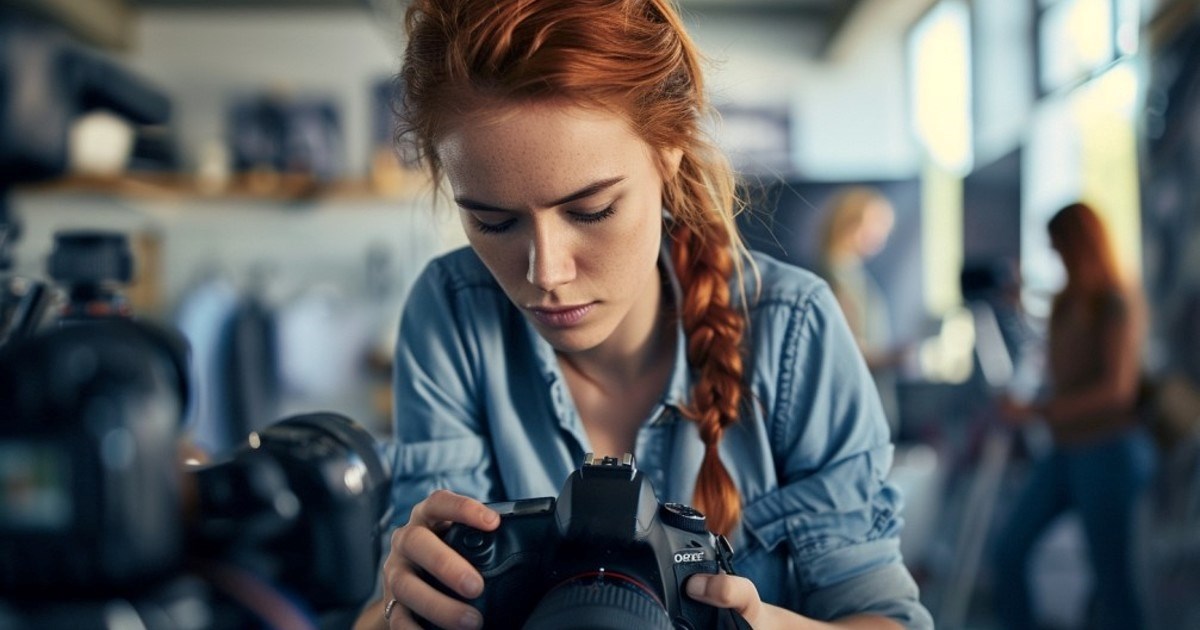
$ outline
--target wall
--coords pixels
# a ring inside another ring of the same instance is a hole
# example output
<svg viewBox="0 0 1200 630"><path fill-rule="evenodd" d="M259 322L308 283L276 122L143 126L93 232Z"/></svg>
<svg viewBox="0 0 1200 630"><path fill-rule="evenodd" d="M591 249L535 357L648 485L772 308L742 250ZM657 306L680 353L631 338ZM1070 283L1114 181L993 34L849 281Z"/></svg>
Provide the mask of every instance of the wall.
<svg viewBox="0 0 1200 630"><path fill-rule="evenodd" d="M826 61L811 58L804 38L811 37L797 22L775 16L738 15L723 12L713 17L685 10L685 19L697 44L710 60L708 81L713 102L790 107L793 114L792 152L799 174L821 180L910 178L918 171L916 154L910 139L903 49L906 28L932 0L866 0L849 19ZM172 93L186 158L192 159L206 142L224 136L222 119L230 96L274 86L299 92L334 94L344 113L348 173L362 174L369 151L369 89L373 81L395 73L400 55L397 20L359 10L290 11L253 10L223 11L157 9L143 11L130 63Z"/></svg>
<svg viewBox="0 0 1200 630"><path fill-rule="evenodd" d="M977 0L972 3L974 47L976 55L974 69L976 93L974 101L976 164L988 164L1017 147L1027 128L1033 109L1035 86L1032 32L1030 28L1032 3L1007 0Z"/></svg>
<svg viewBox="0 0 1200 630"><path fill-rule="evenodd" d="M161 9L144 11L140 18L137 39L127 61L170 94L175 108L174 119L184 150L185 161L193 165L197 154L208 142L225 137L224 117L230 98L272 88L300 94L332 95L340 107L345 137L345 159L348 175L364 174L370 150L370 89L375 81L393 75L398 67L399 54L389 45L387 32L373 21L371 13L361 10L308 10L302 11Z"/></svg>
<svg viewBox="0 0 1200 630"><path fill-rule="evenodd" d="M800 173L809 179L834 181L838 180L907 179L919 173L919 158L910 132L908 95L906 87L905 40L908 27L932 4L931 0L865 0L853 14L831 51L827 64L808 66L793 86L795 120L796 158Z"/></svg>

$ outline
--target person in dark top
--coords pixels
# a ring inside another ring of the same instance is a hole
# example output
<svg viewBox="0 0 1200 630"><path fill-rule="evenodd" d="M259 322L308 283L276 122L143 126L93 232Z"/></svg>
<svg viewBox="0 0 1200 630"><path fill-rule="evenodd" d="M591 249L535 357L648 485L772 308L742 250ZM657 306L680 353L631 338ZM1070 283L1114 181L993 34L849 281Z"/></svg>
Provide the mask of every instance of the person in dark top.
<svg viewBox="0 0 1200 630"><path fill-rule="evenodd" d="M1139 386L1144 314L1138 290L1121 279L1113 251L1099 215L1085 203L1073 203L1058 211L1047 224L1050 238L1065 267L1066 283L1054 298L1047 334L1047 396L1033 403L1001 402L1005 418L1016 426L1041 418L1047 424L1054 441L1049 455L1038 461L995 546L995 601L999 618L1006 628L1036 628L1028 571L1032 548L1053 520L1068 510L1075 510L1081 518L1089 552L1094 588L1095 628L1140 628L1140 613L1135 591L1130 550L1135 501L1152 473L1155 455L1147 434L1139 425L1136 407Z"/></svg>

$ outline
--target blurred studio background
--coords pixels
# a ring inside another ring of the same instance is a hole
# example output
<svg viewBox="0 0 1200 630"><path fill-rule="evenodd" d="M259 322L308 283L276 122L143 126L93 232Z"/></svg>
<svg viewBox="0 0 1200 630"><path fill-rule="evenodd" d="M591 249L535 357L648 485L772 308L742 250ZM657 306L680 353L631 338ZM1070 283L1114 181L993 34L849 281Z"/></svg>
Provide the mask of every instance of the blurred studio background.
<svg viewBox="0 0 1200 630"><path fill-rule="evenodd" d="M1149 316L1139 413L1157 445L1160 467L1140 506L1135 561L1151 627L1200 629L1200 262L1200 93L1200 4L1190 0L679 0L692 35L710 58L711 98L722 116L713 133L734 159L751 206L741 222L751 246L813 270L822 268L834 208L849 190L880 195L891 210L861 262L877 298L864 309L875 342L895 359L877 372L898 447L893 479L906 490L904 555L940 628L996 628L991 597L995 539L1047 438L1036 426L1013 429L996 420L999 396L1032 397L1042 381L1046 317L1065 276L1044 229L1054 211L1081 198L1096 207L1108 227L1120 266L1145 294ZM127 296L136 315L180 329L191 343L195 394L188 427L198 444L215 454L286 414L329 409L355 419L380 439L390 434L390 360L399 311L411 282L429 258L465 243L453 211L433 208L427 182L394 150L391 112L402 41L403 0L2 0L0 9L18 13L129 69L170 100L167 123L137 126L101 106L72 120L65 176L5 188L12 229L4 246L8 276L45 280L56 231L94 228L127 234L135 264ZM1098 610L1082 525L1070 512L1054 522L1031 556L1036 616L1045 628L1092 628ZM0 82L0 99L16 102L15 87ZM38 134L38 118L10 134ZM19 32L6 31L7 46L21 44Z"/></svg>

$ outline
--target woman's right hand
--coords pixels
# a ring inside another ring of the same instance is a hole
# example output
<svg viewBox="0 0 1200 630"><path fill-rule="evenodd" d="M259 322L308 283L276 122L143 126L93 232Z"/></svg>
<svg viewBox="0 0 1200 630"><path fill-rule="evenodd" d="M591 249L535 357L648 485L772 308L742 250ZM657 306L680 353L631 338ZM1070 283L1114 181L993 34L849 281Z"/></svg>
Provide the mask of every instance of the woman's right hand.
<svg viewBox="0 0 1200 630"><path fill-rule="evenodd" d="M495 530L501 521L499 515L479 501L444 490L438 490L414 507L407 524L392 532L390 553L383 567L383 603L395 599L386 620L390 629L416 628L415 614L442 628L480 628L483 620L478 610L464 602L446 595L422 577L419 570L445 585L465 599L477 598L483 591L484 583L481 575L468 561L444 542L440 535L453 523L459 523L485 531Z"/></svg>
<svg viewBox="0 0 1200 630"><path fill-rule="evenodd" d="M997 405L1001 419L1007 424L1014 427L1020 427L1030 423L1033 419L1037 417L1038 409L1034 406L1027 403L1019 402L1006 395L1000 398Z"/></svg>

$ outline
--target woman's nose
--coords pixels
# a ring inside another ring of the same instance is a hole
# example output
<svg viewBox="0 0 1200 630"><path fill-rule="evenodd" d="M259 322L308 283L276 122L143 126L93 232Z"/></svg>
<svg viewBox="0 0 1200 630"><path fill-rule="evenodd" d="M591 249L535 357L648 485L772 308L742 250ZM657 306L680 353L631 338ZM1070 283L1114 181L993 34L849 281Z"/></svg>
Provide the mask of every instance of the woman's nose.
<svg viewBox="0 0 1200 630"><path fill-rule="evenodd" d="M564 234L545 225L536 229L530 244L527 277L528 282L545 292L549 292L574 280L576 270L573 256Z"/></svg>

